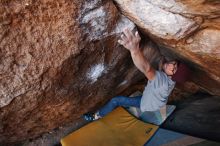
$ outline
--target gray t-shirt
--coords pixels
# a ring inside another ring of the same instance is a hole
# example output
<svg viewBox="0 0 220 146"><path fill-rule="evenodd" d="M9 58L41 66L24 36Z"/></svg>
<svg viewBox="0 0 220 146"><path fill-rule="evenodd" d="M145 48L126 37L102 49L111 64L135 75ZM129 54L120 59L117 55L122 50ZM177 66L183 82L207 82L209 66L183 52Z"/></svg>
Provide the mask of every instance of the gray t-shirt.
<svg viewBox="0 0 220 146"><path fill-rule="evenodd" d="M170 78L162 71L156 71L156 74L153 80L148 80L148 82L146 86L145 87L141 101L140 108L142 112L147 111L154 111L158 110L162 107L167 103L168 97L173 89L175 85L175 82Z"/></svg>

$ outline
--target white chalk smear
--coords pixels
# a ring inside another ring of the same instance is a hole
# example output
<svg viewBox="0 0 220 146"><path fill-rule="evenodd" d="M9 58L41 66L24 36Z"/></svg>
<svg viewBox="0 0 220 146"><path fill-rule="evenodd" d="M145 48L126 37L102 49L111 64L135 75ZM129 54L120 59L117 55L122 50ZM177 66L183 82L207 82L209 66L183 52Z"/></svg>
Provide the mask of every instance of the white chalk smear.
<svg viewBox="0 0 220 146"><path fill-rule="evenodd" d="M128 82L129 81L125 80L119 84L118 87L122 86L128 83Z"/></svg>
<svg viewBox="0 0 220 146"><path fill-rule="evenodd" d="M93 83L97 81L97 80L102 74L105 69L105 67L103 63L102 64L98 64L94 66L91 68L90 69L90 70L87 74L87 78L89 78L92 82Z"/></svg>

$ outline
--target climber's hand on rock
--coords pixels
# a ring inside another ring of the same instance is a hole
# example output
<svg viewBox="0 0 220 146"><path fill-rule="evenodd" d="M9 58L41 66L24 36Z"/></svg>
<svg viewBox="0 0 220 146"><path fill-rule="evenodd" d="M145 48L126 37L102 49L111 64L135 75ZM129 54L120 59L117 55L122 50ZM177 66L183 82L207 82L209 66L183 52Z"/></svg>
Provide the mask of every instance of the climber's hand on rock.
<svg viewBox="0 0 220 146"><path fill-rule="evenodd" d="M132 52L132 51L136 51L139 50L139 44L141 39L138 33L138 31L134 32L136 33L134 35L131 30L125 29L123 32L125 33L121 35L121 39L117 41L119 42L118 43L122 45L127 49Z"/></svg>

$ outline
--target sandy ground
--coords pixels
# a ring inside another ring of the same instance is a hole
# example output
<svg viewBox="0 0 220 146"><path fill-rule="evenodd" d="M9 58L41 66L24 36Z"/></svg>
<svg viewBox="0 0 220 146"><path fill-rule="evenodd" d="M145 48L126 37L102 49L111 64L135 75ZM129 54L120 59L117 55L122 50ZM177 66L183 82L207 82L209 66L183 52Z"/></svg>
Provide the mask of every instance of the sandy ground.
<svg viewBox="0 0 220 146"><path fill-rule="evenodd" d="M65 137L67 135L83 126L88 123L88 122L83 119L79 119L73 123L71 123L62 127L57 128L52 131L49 132L44 134L37 138L32 140L28 140L16 146L61 146L60 142L61 138Z"/></svg>

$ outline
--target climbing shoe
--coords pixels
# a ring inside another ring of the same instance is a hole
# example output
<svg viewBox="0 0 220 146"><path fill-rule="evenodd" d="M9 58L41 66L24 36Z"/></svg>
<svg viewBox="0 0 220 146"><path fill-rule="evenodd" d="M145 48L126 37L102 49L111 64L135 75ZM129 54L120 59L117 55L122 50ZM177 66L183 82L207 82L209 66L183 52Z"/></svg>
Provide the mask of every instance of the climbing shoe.
<svg viewBox="0 0 220 146"><path fill-rule="evenodd" d="M101 119L99 118L103 118L99 115L99 112L95 112L97 113L88 113L83 115L83 116L86 121L91 121L89 122L96 120Z"/></svg>
<svg viewBox="0 0 220 146"><path fill-rule="evenodd" d="M96 120L95 117L95 115L90 113L87 113L83 115L83 117L85 120L90 122Z"/></svg>

